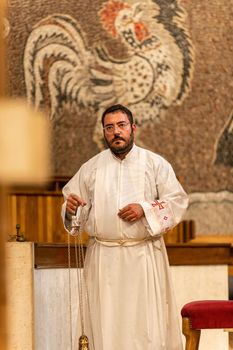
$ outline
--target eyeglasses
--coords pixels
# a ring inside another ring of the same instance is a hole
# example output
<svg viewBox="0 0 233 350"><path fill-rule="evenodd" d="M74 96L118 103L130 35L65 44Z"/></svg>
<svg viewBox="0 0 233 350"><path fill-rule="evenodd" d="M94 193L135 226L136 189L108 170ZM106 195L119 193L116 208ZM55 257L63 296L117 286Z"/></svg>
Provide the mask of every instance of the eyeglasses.
<svg viewBox="0 0 233 350"><path fill-rule="evenodd" d="M130 123L124 122L119 122L115 124L108 125L104 127L103 128L107 134L110 134L114 132L116 125L118 129L122 131L127 130Z"/></svg>

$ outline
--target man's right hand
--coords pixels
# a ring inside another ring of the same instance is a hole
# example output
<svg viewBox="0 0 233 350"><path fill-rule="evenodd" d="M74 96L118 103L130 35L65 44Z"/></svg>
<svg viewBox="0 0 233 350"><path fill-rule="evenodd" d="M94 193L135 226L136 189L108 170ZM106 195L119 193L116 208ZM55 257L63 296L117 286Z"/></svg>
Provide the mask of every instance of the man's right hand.
<svg viewBox="0 0 233 350"><path fill-rule="evenodd" d="M66 211L66 217L69 218L77 213L77 209L81 204L81 206L85 206L86 204L87 203L78 196L74 194L70 194L67 198Z"/></svg>

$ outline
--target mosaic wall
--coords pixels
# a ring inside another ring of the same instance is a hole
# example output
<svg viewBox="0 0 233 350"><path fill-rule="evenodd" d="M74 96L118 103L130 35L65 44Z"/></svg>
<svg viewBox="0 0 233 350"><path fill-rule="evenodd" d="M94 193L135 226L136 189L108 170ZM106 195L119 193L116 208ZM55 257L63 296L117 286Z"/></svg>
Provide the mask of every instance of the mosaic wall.
<svg viewBox="0 0 233 350"><path fill-rule="evenodd" d="M190 203L187 218L195 218L198 233L233 233L233 63L233 13L232 4L226 0L214 0L210 2L179 0L116 1L112 0L48 0L8 0L9 9L5 23L5 35L8 47L9 94L15 96L27 96L28 102L45 111L51 122L52 133L53 173L57 176L72 176L81 164L103 148L103 143L99 119L102 111L111 104L118 102L129 106L133 112L138 126L137 143L164 156L171 163L190 197Z"/></svg>

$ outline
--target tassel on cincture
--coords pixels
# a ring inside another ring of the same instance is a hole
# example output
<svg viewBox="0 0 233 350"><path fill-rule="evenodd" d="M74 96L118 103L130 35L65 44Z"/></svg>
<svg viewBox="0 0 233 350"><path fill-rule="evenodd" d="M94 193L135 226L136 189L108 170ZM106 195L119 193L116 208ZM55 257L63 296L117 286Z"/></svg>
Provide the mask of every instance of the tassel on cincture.
<svg viewBox="0 0 233 350"><path fill-rule="evenodd" d="M88 339L86 335L81 335L79 339L79 350L89 350L89 344Z"/></svg>

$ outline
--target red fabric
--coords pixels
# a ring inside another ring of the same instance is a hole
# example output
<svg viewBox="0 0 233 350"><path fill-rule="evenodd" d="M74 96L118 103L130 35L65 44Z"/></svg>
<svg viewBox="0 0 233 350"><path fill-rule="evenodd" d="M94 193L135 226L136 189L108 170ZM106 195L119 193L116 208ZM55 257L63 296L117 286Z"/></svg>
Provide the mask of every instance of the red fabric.
<svg viewBox="0 0 233 350"><path fill-rule="evenodd" d="M205 329L228 328L233 328L233 301L221 300L203 300L201 301L194 301L187 304L182 307L181 313L182 317L186 317L190 319L190 325L192 329Z"/></svg>

